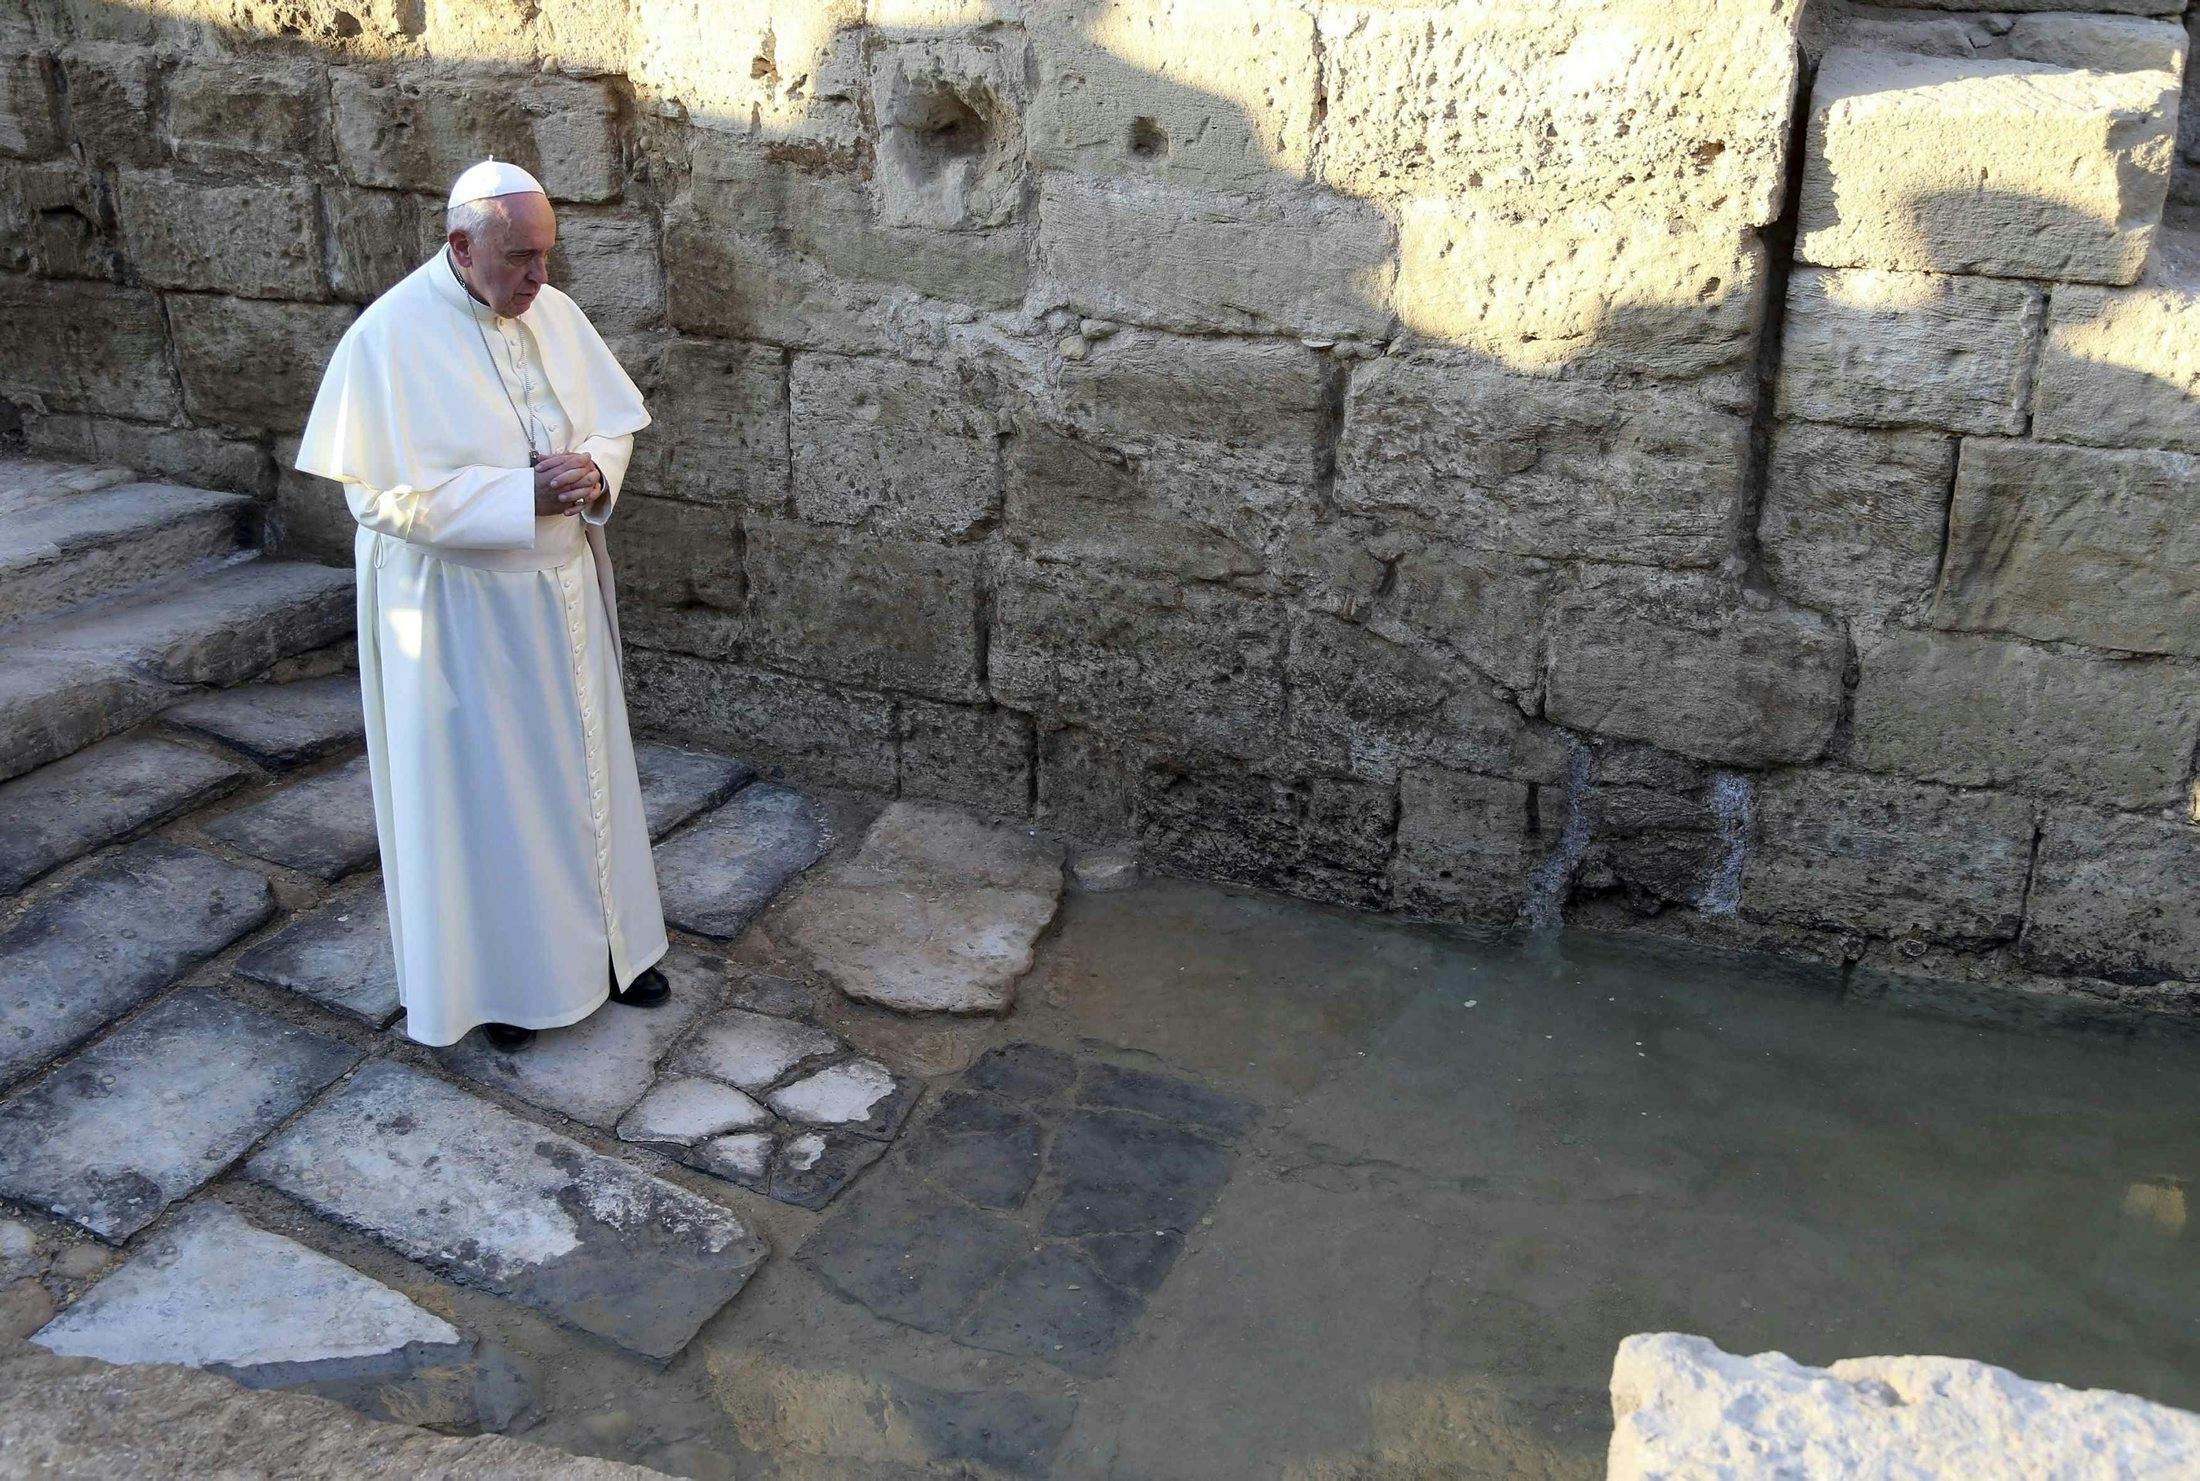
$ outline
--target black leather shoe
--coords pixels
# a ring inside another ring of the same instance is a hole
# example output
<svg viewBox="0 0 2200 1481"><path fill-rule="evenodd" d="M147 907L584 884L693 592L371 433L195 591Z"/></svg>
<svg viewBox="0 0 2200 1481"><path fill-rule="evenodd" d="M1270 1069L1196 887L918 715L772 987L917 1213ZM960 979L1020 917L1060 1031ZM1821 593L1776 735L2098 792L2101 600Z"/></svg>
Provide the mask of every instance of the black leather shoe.
<svg viewBox="0 0 2200 1481"><path fill-rule="evenodd" d="M484 1025L484 1034L489 1043L499 1050L508 1052L523 1048L536 1037L536 1030L504 1023L492 1022Z"/></svg>
<svg viewBox="0 0 2200 1481"><path fill-rule="evenodd" d="M640 1007L656 1007L667 1001L670 996L669 984L661 970L653 966L638 974L623 991L618 988L614 977L611 999L621 1005Z"/></svg>

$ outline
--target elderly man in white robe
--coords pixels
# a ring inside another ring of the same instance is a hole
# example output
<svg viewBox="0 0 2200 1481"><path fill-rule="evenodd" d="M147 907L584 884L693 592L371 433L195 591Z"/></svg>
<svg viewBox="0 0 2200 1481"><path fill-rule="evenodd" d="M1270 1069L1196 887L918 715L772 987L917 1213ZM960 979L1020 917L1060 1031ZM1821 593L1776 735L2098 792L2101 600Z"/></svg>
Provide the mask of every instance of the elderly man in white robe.
<svg viewBox="0 0 2200 1481"><path fill-rule="evenodd" d="M451 190L444 246L370 305L343 335L317 393L295 467L340 482L356 522L358 648L368 753L397 982L411 1039L449 1046L479 1024L498 1049L515 1050L541 1030L577 1023L607 1002L654 1007L670 995L658 962L668 946L623 697L615 598L604 537L639 429L651 423L639 393L581 309L546 277L555 216L541 185L522 168L488 159L464 172Z"/></svg>

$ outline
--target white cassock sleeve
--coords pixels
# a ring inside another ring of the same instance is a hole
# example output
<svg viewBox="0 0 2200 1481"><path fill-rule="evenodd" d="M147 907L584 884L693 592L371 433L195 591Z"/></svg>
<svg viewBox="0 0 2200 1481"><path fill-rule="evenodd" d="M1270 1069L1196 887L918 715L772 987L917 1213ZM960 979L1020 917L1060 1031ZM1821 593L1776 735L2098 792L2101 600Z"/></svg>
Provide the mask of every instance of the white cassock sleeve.
<svg viewBox="0 0 2200 1481"><path fill-rule="evenodd" d="M344 491L357 523L379 532L430 549L529 549L535 545L534 468L506 468L489 465L469 465L435 487L423 490L403 485L380 491L356 480L345 480Z"/></svg>
<svg viewBox="0 0 2200 1481"><path fill-rule="evenodd" d="M583 440L578 450L590 453L602 475L604 490L582 513L581 518L592 524L603 526L611 516L632 454L633 433L614 436L593 435Z"/></svg>

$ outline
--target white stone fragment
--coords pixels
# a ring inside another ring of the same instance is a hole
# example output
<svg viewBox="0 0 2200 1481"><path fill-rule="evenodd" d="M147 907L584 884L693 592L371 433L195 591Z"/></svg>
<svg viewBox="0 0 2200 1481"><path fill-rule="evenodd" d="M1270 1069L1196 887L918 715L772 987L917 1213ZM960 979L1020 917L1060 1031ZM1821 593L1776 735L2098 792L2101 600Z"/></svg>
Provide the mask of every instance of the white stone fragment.
<svg viewBox="0 0 2200 1481"><path fill-rule="evenodd" d="M708 1162L717 1168L735 1175L751 1178L763 1178L768 1167L773 1138L767 1133L747 1132L718 1137L705 1144L702 1150Z"/></svg>
<svg viewBox="0 0 2200 1481"><path fill-rule="evenodd" d="M705 1024L677 1053L671 1067L686 1074L701 1075L754 1091L770 1085L806 1058L838 1050L841 1042L831 1033L807 1024L741 1010L728 1010Z"/></svg>
<svg viewBox="0 0 2200 1481"><path fill-rule="evenodd" d="M771 1117L762 1106L742 1091L710 1079L673 1075L658 1083L620 1122L617 1131L622 1140L692 1145L699 1140L769 1124Z"/></svg>
<svg viewBox="0 0 2200 1481"><path fill-rule="evenodd" d="M822 1125L859 1124L869 1119L875 1106L894 1092L896 1085L892 1073L875 1060L859 1059L830 1067L787 1086L767 1097L772 1107L782 1115L798 1121Z"/></svg>

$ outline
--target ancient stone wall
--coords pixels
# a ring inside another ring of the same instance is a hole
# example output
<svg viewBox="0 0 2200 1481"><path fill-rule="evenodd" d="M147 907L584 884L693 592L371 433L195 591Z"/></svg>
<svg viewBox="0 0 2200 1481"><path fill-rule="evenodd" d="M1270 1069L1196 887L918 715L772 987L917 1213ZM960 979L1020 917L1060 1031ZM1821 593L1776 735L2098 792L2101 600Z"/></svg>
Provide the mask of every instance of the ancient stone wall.
<svg viewBox="0 0 2200 1481"><path fill-rule="evenodd" d="M0 15L2 397L33 451L110 459L264 496L278 544L348 560L350 523L333 488L287 469L325 355L358 308L436 249L447 181L486 152L535 169L560 206L554 277L585 305L651 398L615 524L633 706L643 724L856 788L959 801L1093 838L1134 837L1161 866L1361 906L1451 919L1641 925L1853 963L1865 974L1967 976L2180 1007L2200 982L2195 744L2200 735L2200 257L2179 250L2192 198L2177 151L2183 0L1849 5L1778 0L1563 0L1425 5L1231 0L19 0Z"/></svg>

